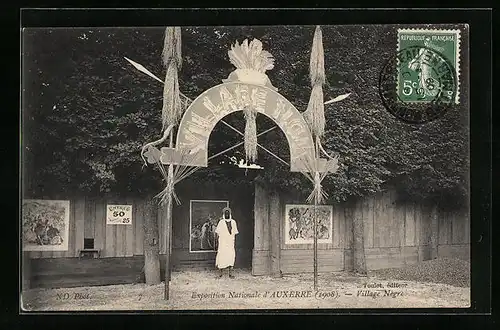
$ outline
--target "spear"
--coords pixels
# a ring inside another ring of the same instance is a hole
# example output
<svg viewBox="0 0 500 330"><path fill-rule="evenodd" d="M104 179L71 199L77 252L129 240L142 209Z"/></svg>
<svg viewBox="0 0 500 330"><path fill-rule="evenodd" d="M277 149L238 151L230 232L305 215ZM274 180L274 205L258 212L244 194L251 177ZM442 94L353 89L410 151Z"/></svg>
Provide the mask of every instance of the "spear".
<svg viewBox="0 0 500 330"><path fill-rule="evenodd" d="M139 71L149 76L154 79L163 84L165 82L159 78L142 65L126 57L123 57ZM324 105L326 105L337 102L341 101L348 97L352 93L346 93L348 94L343 94L336 97L328 101L324 102ZM181 96L188 99L187 97L180 92ZM190 99L187 101L191 101Z"/></svg>
<svg viewBox="0 0 500 330"><path fill-rule="evenodd" d="M146 74L156 80L162 83L164 83L163 81L148 70L142 65L126 57L124 57L127 61L133 65L136 69Z"/></svg>
<svg viewBox="0 0 500 330"><path fill-rule="evenodd" d="M323 87L326 81L324 65L324 52L322 40L322 32L320 26L316 26L313 39L310 60L310 69L309 74L312 88L310 98L307 109L303 114L304 118L309 126L315 142L315 159L319 158L319 153L320 137L324 134L325 128L324 102ZM320 183L318 170L315 166L314 175L314 183L316 193L314 199L314 213L313 223L314 241L313 250L314 290L317 290L318 264L317 256L318 252L317 223L317 214L316 209L319 201Z"/></svg>
<svg viewBox="0 0 500 330"><path fill-rule="evenodd" d="M352 93L346 93L348 94L343 94L336 97L328 101L324 102L324 106L325 105L341 101L348 97Z"/></svg>
<svg viewBox="0 0 500 330"><path fill-rule="evenodd" d="M182 107L178 79L178 70L180 70L182 64L181 49L181 31L180 27L167 27L165 31L164 46L162 53L162 60L167 69L164 83L162 117L163 129L170 125L175 125L180 119L182 115ZM166 226L166 239L165 282L164 299L169 300L169 284L171 276L170 272L172 231L172 212L173 202L172 204L174 182L173 171L173 165L169 163L167 178L167 192L166 201L167 207ZM169 148L173 148L173 130L170 131Z"/></svg>

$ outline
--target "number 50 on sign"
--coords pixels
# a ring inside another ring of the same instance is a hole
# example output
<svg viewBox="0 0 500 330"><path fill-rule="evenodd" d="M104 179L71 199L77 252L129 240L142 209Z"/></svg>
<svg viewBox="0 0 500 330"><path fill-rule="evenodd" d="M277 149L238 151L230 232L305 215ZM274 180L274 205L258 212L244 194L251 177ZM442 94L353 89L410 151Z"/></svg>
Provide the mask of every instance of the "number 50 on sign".
<svg viewBox="0 0 500 330"><path fill-rule="evenodd" d="M132 205L107 205L107 224L115 224L132 225Z"/></svg>

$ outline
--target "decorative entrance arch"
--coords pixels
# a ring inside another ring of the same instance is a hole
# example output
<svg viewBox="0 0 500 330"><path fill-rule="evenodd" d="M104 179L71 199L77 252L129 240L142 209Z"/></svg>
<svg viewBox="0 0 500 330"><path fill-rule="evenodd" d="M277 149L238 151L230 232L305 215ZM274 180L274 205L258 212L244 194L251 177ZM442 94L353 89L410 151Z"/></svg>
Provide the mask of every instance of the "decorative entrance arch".
<svg viewBox="0 0 500 330"><path fill-rule="evenodd" d="M299 111L283 96L269 87L241 82L227 82L210 88L197 97L186 110L179 124L175 148L164 147L160 149L160 161L164 164L177 164L202 167L206 167L208 163L208 145L210 134L218 122L228 114L238 111L242 111L246 107L252 107L260 113L272 119L284 133L288 141L290 152L290 170L294 172L302 172L307 171L305 164L310 163L314 160L314 140L305 120ZM188 161L183 157L186 153L190 155Z"/></svg>
<svg viewBox="0 0 500 330"><path fill-rule="evenodd" d="M240 45L237 41L228 52L231 63L237 68L222 83L205 91L188 106L180 121L174 146L173 129L182 110L177 74L181 61L180 48L180 28L169 27L165 31L164 63L167 67L165 82L162 115L164 130L162 139L145 144L141 151L141 156L145 162L156 163L166 182L166 188L158 195L167 206L167 215L164 222L167 232L165 245L167 249L165 281L165 299L169 299L172 209L172 199L176 197L174 189L175 184L201 167L207 167L209 138L216 124L221 121L245 137L245 149L247 160L255 160L257 145L272 154L257 143L256 114L260 113L272 119L284 133L288 141L290 153L290 171L303 173L313 184L313 189L307 201L318 205L326 195L321 187L321 182L327 174L336 172L338 168L338 159L328 155L321 145L320 138L324 131L324 108L322 86L325 81L323 50L320 27L316 27L310 64L310 75L312 87L311 96L306 114L307 122L302 114L284 97L276 91L265 72L274 67L274 59L270 53L262 49L262 43L256 38L249 43L246 39ZM236 111L245 111L246 122L245 135L223 121L224 117ZM314 287L317 288L317 235L314 235ZM145 68L129 60L139 70L153 77ZM169 137L169 146L158 149L154 146L164 142ZM314 228L313 232L317 233L316 215L314 215ZM329 159L320 158L320 152L326 155ZM193 169L184 171L183 167ZM167 171L163 165L168 165Z"/></svg>

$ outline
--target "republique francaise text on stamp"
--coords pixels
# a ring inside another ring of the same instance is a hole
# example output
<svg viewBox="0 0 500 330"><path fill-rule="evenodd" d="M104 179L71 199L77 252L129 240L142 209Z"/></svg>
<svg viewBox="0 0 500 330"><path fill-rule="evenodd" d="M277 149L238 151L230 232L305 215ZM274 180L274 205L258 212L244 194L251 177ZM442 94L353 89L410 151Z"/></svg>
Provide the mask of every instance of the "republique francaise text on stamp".
<svg viewBox="0 0 500 330"><path fill-rule="evenodd" d="M413 29L398 29L397 53L386 62L380 74L379 89L383 103L390 112L401 120L411 123L424 123L440 117L449 108L454 104L459 104L460 40L460 30Z"/></svg>

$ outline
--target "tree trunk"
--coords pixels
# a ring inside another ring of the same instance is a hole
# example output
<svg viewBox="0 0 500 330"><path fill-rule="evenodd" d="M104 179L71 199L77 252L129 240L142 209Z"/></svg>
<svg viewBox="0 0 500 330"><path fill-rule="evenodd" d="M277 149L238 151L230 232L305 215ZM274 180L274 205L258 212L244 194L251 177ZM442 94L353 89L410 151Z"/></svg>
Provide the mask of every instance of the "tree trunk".
<svg viewBox="0 0 500 330"><path fill-rule="evenodd" d="M439 204L436 203L432 204L430 213L431 227L430 240L431 244L430 258L433 259L437 258L438 254L438 243L439 233L438 212L438 205Z"/></svg>
<svg viewBox="0 0 500 330"><path fill-rule="evenodd" d="M29 256L29 252L23 252L22 261L22 275L23 273L22 280L22 291L25 291L30 289L31 285L31 260Z"/></svg>
<svg viewBox="0 0 500 330"><path fill-rule="evenodd" d="M280 201L279 194L275 191L270 192L269 222L270 244L270 272L272 277L281 277L280 262L280 245L281 241L280 238L280 224L281 220L280 213Z"/></svg>
<svg viewBox="0 0 500 330"><path fill-rule="evenodd" d="M160 273L159 244L159 234L157 216L157 205L153 200L149 200L145 205L144 220L144 255L145 259L144 264L145 284L152 285L158 284L161 282Z"/></svg>
<svg viewBox="0 0 500 330"><path fill-rule="evenodd" d="M350 202L346 209L352 222L352 239L353 272L358 275L366 276L367 272L366 263L364 243L364 229L363 218L359 216L358 212L355 212L355 209L358 203Z"/></svg>

